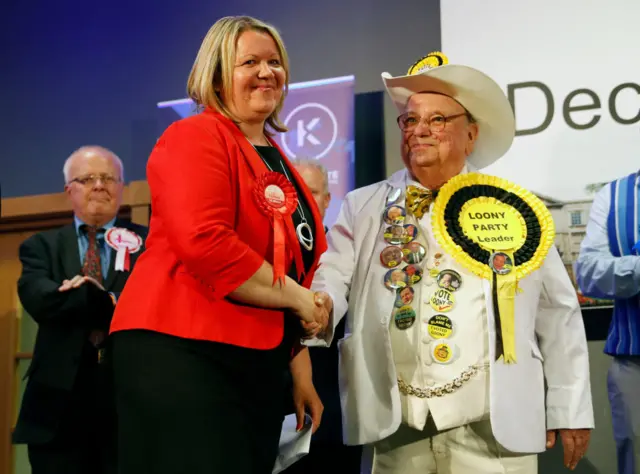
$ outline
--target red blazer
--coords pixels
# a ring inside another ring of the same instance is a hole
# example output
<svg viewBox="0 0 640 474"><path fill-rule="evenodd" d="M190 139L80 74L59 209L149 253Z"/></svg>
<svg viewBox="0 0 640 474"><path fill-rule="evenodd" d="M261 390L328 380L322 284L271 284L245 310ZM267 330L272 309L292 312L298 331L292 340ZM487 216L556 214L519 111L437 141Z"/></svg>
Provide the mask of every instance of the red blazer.
<svg viewBox="0 0 640 474"><path fill-rule="evenodd" d="M131 329L146 329L186 338L215 341L257 349L275 348L282 341L284 322L283 312L238 304L226 296L251 277L265 260L273 262L273 229L270 221L258 208L252 193L257 177L269 171L256 151L232 121L209 108L202 113L173 123L159 139L148 160L147 176L151 194L151 222L145 252L139 258L117 303L110 332ZM300 176L292 166L291 173L313 213L315 224L314 266L304 279L303 285L309 288L320 256L327 247L321 218L313 197ZM291 258L286 258L286 269L290 268Z"/></svg>

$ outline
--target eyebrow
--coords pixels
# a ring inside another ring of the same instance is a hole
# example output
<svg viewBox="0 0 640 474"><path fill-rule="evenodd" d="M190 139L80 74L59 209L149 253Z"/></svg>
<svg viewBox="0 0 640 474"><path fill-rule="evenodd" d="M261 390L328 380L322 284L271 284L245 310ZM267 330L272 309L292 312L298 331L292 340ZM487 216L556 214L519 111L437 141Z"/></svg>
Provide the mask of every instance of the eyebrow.
<svg viewBox="0 0 640 474"><path fill-rule="evenodd" d="M253 53L247 53L249 54L241 55L237 55L237 59L245 59L256 58L260 56ZM275 57L280 58L280 53L276 51L271 53L268 57L270 58L274 58Z"/></svg>
<svg viewBox="0 0 640 474"><path fill-rule="evenodd" d="M440 110L436 110L429 113L427 114L431 116L436 115L440 115L445 116L450 114L448 114ZM416 111L408 111L404 113L408 113L406 114L423 115Z"/></svg>

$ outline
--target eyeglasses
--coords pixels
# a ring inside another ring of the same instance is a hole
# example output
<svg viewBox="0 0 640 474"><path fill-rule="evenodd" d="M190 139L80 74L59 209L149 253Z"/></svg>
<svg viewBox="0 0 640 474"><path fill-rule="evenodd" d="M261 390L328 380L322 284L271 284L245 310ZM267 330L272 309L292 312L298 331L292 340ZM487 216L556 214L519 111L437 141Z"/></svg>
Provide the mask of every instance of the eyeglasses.
<svg viewBox="0 0 640 474"><path fill-rule="evenodd" d="M439 114L430 115L426 120L431 132L441 132L445 127L448 122L463 116L468 116L467 112L446 116ZM425 121L425 119L416 114L406 113L401 115L397 118L397 122L400 129L404 132L409 132L414 130L421 122Z"/></svg>
<svg viewBox="0 0 640 474"><path fill-rule="evenodd" d="M107 174L93 174L71 179L68 184L76 182L82 185L93 185L99 180L106 185L112 185L120 182L121 181L119 177L115 177Z"/></svg>

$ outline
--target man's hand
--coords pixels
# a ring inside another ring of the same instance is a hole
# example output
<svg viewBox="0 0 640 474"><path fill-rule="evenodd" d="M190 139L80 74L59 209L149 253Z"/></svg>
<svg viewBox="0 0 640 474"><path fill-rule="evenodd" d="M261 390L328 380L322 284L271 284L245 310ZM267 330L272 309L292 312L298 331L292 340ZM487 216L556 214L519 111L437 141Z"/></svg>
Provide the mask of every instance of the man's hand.
<svg viewBox="0 0 640 474"><path fill-rule="evenodd" d="M93 277L81 275L77 275L70 280L64 280L58 291L63 292L68 291L72 289L78 288L87 282L91 283L101 290L106 291L102 284L93 278Z"/></svg>
<svg viewBox="0 0 640 474"><path fill-rule="evenodd" d="M333 306L332 300L328 294L324 292L315 292L314 297L315 308L314 315L314 322L309 322L301 321L301 323L304 333L303 339L311 339L324 332L328 325L330 312Z"/></svg>
<svg viewBox="0 0 640 474"><path fill-rule="evenodd" d="M314 292L314 301L319 311L316 311L315 318L317 323L320 324L322 332L327 327L329 320L329 316L333 309L333 302L330 296L325 292Z"/></svg>
<svg viewBox="0 0 640 474"><path fill-rule="evenodd" d="M586 453L589 444L591 429L561 429L559 430L551 430L547 431L547 449L552 448L555 444L557 436L557 432L559 432L564 450L564 463L567 468L574 470L580 460Z"/></svg>

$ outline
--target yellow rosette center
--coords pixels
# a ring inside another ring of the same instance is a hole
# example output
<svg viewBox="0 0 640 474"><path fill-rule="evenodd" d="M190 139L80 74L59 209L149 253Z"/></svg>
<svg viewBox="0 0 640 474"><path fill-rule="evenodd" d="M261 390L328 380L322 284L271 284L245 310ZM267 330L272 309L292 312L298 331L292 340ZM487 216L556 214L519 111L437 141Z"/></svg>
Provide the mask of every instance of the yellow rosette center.
<svg viewBox="0 0 640 474"><path fill-rule="evenodd" d="M549 250L553 245L555 232L552 216L542 201L532 193L517 185L501 178L477 173L460 174L451 179L441 188L433 205L431 218L434 236L442 248L470 271L491 282L491 295L495 329L495 360L502 359L504 364L516 362L514 309L519 280L540 268Z"/></svg>
<svg viewBox="0 0 640 474"><path fill-rule="evenodd" d="M492 198L482 198L470 200L462 207L459 218L461 228L466 236L488 251L501 251L518 249L523 245L527 238L526 225L524 219L517 210Z"/></svg>
<svg viewBox="0 0 640 474"><path fill-rule="evenodd" d="M495 271L493 284L497 294L497 308L499 312L502 337L502 357L505 363L516 363L515 334L515 299L517 288L517 273L510 268L514 263L514 252L525 243L527 235L525 220L515 208L487 196L469 200L462 208L459 217L460 225L465 235L484 249L491 252L499 252L503 254L499 259L503 271Z"/></svg>

